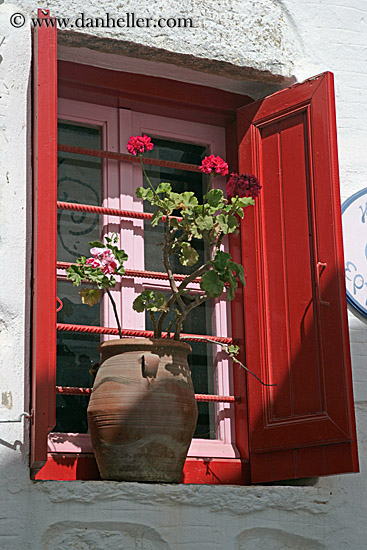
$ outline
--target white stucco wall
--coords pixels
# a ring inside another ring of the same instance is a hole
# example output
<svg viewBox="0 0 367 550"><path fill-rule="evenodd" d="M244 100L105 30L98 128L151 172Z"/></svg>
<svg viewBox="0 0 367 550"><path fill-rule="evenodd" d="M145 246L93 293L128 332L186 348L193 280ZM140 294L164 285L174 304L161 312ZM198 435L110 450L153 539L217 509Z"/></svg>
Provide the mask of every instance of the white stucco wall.
<svg viewBox="0 0 367 550"><path fill-rule="evenodd" d="M361 470L362 474L321 478L310 486L251 487L142 485L107 482L30 482L28 468L28 433L21 424L0 424L0 549L5 550L65 550L168 549L203 550L207 549L270 550L366 549L367 543L366 463L367 409L367 324L350 313L350 325ZM341 184L343 198L366 186L367 162L365 153L367 118L366 32L367 6L363 0L337 0L331 5L319 0L307 3L294 0L240 0L127 1L122 3L90 1L87 15L115 14L129 12L167 16L191 15L198 26L194 29L134 30L124 33L112 29L85 30L85 43L94 50L77 49L78 58L104 66L112 61L115 68L133 66L139 71L184 79L258 95L296 77L298 81L328 69L335 72ZM29 109L30 31L28 25L21 29L11 28L9 21L11 13L35 14L37 3L26 0L13 4L0 1L0 358L0 418L15 418L28 407L28 359L27 338L29 327L28 297L30 287L26 231L30 213L29 188ZM86 9L83 2L55 0L51 8L54 15L74 17ZM80 36L63 33L61 56L70 57L70 48L80 43ZM39 7L50 7L44 1Z"/></svg>

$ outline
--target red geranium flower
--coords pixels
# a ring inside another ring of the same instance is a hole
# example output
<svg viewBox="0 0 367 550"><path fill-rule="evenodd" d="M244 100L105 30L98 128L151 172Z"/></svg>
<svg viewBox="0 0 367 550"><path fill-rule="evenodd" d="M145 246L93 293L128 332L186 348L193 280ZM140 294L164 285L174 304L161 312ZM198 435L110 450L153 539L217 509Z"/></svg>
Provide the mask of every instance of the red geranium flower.
<svg viewBox="0 0 367 550"><path fill-rule="evenodd" d="M251 197L254 199L258 197L260 193L261 186L257 177L253 175L245 174L240 174L232 173L226 185L226 190L228 198L230 199L236 196L241 197Z"/></svg>
<svg viewBox="0 0 367 550"><path fill-rule="evenodd" d="M204 173L209 174L213 171L218 174L222 176L227 175L229 171L228 169L228 165L222 158L218 156L211 155L204 158L200 167L198 168Z"/></svg>
<svg viewBox="0 0 367 550"><path fill-rule="evenodd" d="M128 152L136 156L139 153L143 153L153 149L153 143L151 142L151 138L145 135L140 136L131 136L127 144L127 148Z"/></svg>

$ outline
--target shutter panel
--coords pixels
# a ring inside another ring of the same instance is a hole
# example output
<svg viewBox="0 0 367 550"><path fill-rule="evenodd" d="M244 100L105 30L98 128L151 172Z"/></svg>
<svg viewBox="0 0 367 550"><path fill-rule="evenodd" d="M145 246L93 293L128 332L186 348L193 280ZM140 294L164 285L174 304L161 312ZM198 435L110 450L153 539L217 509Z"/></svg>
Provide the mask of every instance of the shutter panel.
<svg viewBox="0 0 367 550"><path fill-rule="evenodd" d="M32 377L32 411L31 444L31 472L32 478L47 460L47 437L49 432L55 425L56 326L56 220L57 176L57 28L46 24L34 30L34 77L33 94L34 106L33 143L34 210L33 229L33 241L34 245L33 262ZM38 19L49 19L49 10L38 10Z"/></svg>
<svg viewBox="0 0 367 550"><path fill-rule="evenodd" d="M279 387L264 387L249 375L248 381L249 430L251 477L253 483L358 471L344 275L333 80L332 73L325 73L298 85L284 90L238 110L239 154L239 173L248 172L259 175L263 188L255 209L247 209L243 222L242 255L248 280L245 291L246 355L248 367L264 380Z"/></svg>

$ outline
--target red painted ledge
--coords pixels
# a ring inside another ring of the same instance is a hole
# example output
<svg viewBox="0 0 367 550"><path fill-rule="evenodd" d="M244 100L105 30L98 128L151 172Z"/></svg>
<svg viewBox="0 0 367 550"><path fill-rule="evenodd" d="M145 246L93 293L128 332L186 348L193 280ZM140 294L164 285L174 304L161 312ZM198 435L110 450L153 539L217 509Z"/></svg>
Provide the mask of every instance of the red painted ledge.
<svg viewBox="0 0 367 550"><path fill-rule="evenodd" d="M248 462L236 459L187 458L181 480L182 484L204 484L227 485L249 485L249 467ZM62 481L85 480L101 480L93 454L69 454L55 453L53 454L48 454L47 462L35 477L35 480L58 480Z"/></svg>

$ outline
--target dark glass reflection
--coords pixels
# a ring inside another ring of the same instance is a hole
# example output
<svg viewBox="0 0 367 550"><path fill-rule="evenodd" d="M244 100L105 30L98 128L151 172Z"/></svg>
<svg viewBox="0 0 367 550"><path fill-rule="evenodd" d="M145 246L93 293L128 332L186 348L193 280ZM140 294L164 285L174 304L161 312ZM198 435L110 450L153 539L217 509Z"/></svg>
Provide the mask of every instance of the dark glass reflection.
<svg viewBox="0 0 367 550"><path fill-rule="evenodd" d="M193 191L199 202L202 202L203 194L203 177L201 173L190 172L161 167L152 166L146 165L146 171L148 176L154 187L157 187L160 182L169 182L172 186L174 192L179 193L187 191ZM206 154L206 147L192 144L176 142L155 138L151 138L154 145L153 150L144 154L147 157L199 165ZM149 221L144 221L144 228L145 258L145 270L164 271L164 267L162 261L161 249L159 245L163 240L163 225L153 228ZM181 265L177 256L171 258L172 269L176 273L190 273L191 269ZM193 243L199 254L199 259L198 264L204 260L204 244L202 240L194 240ZM144 204L144 210L148 212L153 212L154 208L146 201ZM144 187L149 185L144 181Z"/></svg>
<svg viewBox="0 0 367 550"><path fill-rule="evenodd" d="M96 205L101 205L102 179L102 159L58 151L58 188L57 201ZM58 260L72 262L80 255L87 255L89 251L88 241L101 239L100 215L95 214L59 209L57 217L57 240ZM70 123L58 123L58 143L92 149L101 149L101 133L99 128L75 125Z"/></svg>
<svg viewBox="0 0 367 550"><path fill-rule="evenodd" d="M61 386L84 387L91 387L93 383L92 367L99 359L98 346L100 342L100 335L86 334L59 331L57 335L57 364L56 383ZM58 152L58 200L63 201L97 205L101 205L102 181L102 160L97 158L61 152ZM79 255L89 255L89 241L100 239L101 228L99 215L58 209L57 223L57 252L59 261L74 262ZM63 308L58 312L57 321L61 323L92 325L100 325L100 304L90 307L82 304L78 293L80 288L73 287L72 282L58 281L57 296L63 301ZM67 432L86 433L88 429L86 413L89 397L74 395L57 395L56 404L56 432ZM64 122L58 124L58 143L94 149L101 149L101 130L97 128Z"/></svg>

